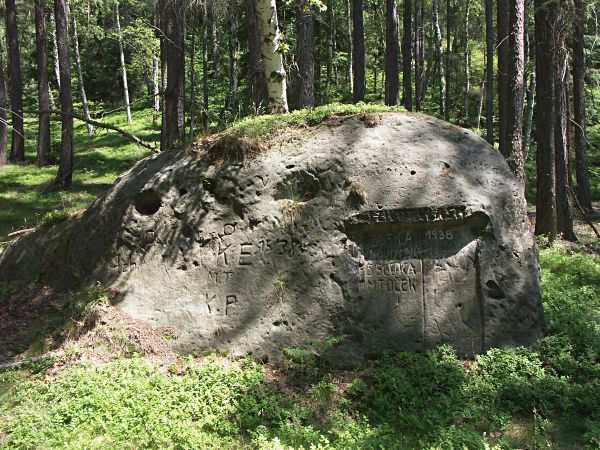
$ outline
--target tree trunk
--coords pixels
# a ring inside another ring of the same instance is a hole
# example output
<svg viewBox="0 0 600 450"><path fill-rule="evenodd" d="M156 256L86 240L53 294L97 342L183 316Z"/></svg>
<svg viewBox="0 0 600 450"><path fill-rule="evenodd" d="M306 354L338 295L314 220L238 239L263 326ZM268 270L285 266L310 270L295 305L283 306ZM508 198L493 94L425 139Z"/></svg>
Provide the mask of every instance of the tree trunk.
<svg viewBox="0 0 600 450"><path fill-rule="evenodd" d="M535 102L535 96L536 84L535 71L531 71L527 92L527 104L525 109L523 131L523 159L526 163L527 161L531 144L531 137L533 125Z"/></svg>
<svg viewBox="0 0 600 450"><path fill-rule="evenodd" d="M53 187L59 190L70 189L72 184L74 147L73 142L73 103L72 98L69 47L68 22L68 12L66 0L54 0L56 32L60 77L60 98L62 117L61 146L59 168Z"/></svg>
<svg viewBox="0 0 600 450"><path fill-rule="evenodd" d="M353 95L354 89L353 64L354 60L353 51L353 36L352 21L352 13L351 0L346 0L347 22L348 53L348 76L350 88L349 92ZM299 0L302 1L307 1L305 0Z"/></svg>
<svg viewBox="0 0 600 450"><path fill-rule="evenodd" d="M497 0L497 41L498 63L498 100L499 122L499 149L506 159L510 158L510 135L512 131L510 128L509 118L511 113L511 108L509 96L511 96L510 89L510 71L511 61L510 42L511 4L518 0Z"/></svg>
<svg viewBox="0 0 600 450"><path fill-rule="evenodd" d="M240 52L240 44L239 46L237 27L238 29L237 18L237 1L231 1L230 5L229 20L229 26L230 30L229 37L229 93L227 99L227 106L233 117L235 117L238 103L238 61L237 56Z"/></svg>
<svg viewBox="0 0 600 450"><path fill-rule="evenodd" d="M352 31L353 51L354 62L353 63L353 98L354 102L364 101L365 97L366 84L365 77L365 45L364 28L363 5L363 0L352 0L352 17L353 27Z"/></svg>
<svg viewBox="0 0 600 450"><path fill-rule="evenodd" d="M10 160L16 162L25 162L24 137L23 112L22 99L22 82L20 62L20 52L18 36L17 17L15 0L5 0L6 10L6 31L8 58L9 91L11 100L12 124L12 140L10 156Z"/></svg>
<svg viewBox="0 0 600 450"><path fill-rule="evenodd" d="M385 105L395 105L398 103L399 89L399 54L398 29L398 20L395 0L385 0L386 10L386 36L385 59Z"/></svg>
<svg viewBox="0 0 600 450"><path fill-rule="evenodd" d="M296 52L298 67L298 81L297 86L298 90L297 99L299 108L312 107L315 105L314 87L314 56L313 52L314 46L314 16L310 4L308 0L299 0L297 4L296 19L296 25L297 37L296 41L297 47Z"/></svg>
<svg viewBox="0 0 600 450"><path fill-rule="evenodd" d="M575 126L574 130L576 161L577 196L580 203L584 210L590 211L592 208L591 190L590 186L587 150L586 129L585 84L584 28L585 18L585 0L575 0L575 24L573 42L573 105Z"/></svg>
<svg viewBox="0 0 600 450"><path fill-rule="evenodd" d="M470 0L466 0L465 12L464 33L465 44L464 49L464 75L465 79L464 100L464 118L465 124L468 124L470 119L470 85L471 81L470 79L471 73L470 36L469 32L470 22Z"/></svg>
<svg viewBox="0 0 600 450"><path fill-rule="evenodd" d="M262 64L260 49L260 42L257 18L257 0L246 0L246 12L248 40L249 78L249 84L251 91L251 97L255 111L260 111L260 109L266 105L268 98L265 74Z"/></svg>
<svg viewBox="0 0 600 450"><path fill-rule="evenodd" d="M510 0L510 29L509 48L510 52L509 69L509 90L507 119L508 145L507 152L510 166L518 180L525 186L525 163L523 155L523 144L522 140L523 126L524 88L525 56L525 0Z"/></svg>
<svg viewBox="0 0 600 450"><path fill-rule="evenodd" d="M56 80L57 86L60 91L60 71L59 66L58 47L56 35L56 26L54 17L53 13L49 15L51 26L51 34L53 45L54 67L54 73Z"/></svg>
<svg viewBox="0 0 600 450"><path fill-rule="evenodd" d="M556 176L554 130L554 80L553 71L549 69L554 66L553 24L556 18L555 11L556 6L549 3L545 0L535 0L536 77L536 94L537 102L535 115L537 151L536 161L537 181L536 210L536 219L535 234L540 235L547 235L552 241L555 237L557 230L556 191L555 176Z"/></svg>
<svg viewBox="0 0 600 450"><path fill-rule="evenodd" d="M169 150L179 141L184 138L184 118L183 111L185 68L185 47L184 43L185 27L185 0L168 0L165 10L166 33L167 83L165 99L166 139L166 145Z"/></svg>
<svg viewBox="0 0 600 450"><path fill-rule="evenodd" d="M209 62L208 47L209 39L208 12L206 5L203 9L203 22L202 20L203 27L202 32L203 36L202 45L202 56L203 76L202 85L203 91L202 124L204 132L208 132L209 130L209 87L208 83L209 77Z"/></svg>
<svg viewBox="0 0 600 450"><path fill-rule="evenodd" d="M493 0L485 0L486 37L486 123L486 139L493 147L494 143L494 125L493 123L494 115L494 46L493 7Z"/></svg>
<svg viewBox="0 0 600 450"><path fill-rule="evenodd" d="M423 2L420 0L415 0L415 21L414 19L415 27L415 105L417 111L421 111L424 94L424 47L423 11Z"/></svg>
<svg viewBox="0 0 600 450"><path fill-rule="evenodd" d="M443 62L444 56L441 30L439 20L439 0L433 0L432 5L432 23L434 35L435 47L435 53L436 65L439 78L439 82L440 90L439 94L440 98L440 112L443 117L447 117L446 104L447 88L445 70L445 66Z"/></svg>
<svg viewBox="0 0 600 450"><path fill-rule="evenodd" d="M118 0L115 3L115 10L116 22L118 38L121 68L122 72L122 78L124 94L124 97L127 115L128 124L132 124L132 119L130 103L127 76L127 72L124 53L122 33L120 23L119 4Z"/></svg>
<svg viewBox="0 0 600 450"><path fill-rule="evenodd" d="M7 145L8 141L7 109L7 97L5 79L5 68L2 48L0 46L0 166L6 165L8 161Z"/></svg>
<svg viewBox="0 0 600 450"><path fill-rule="evenodd" d="M446 48L444 60L445 70L444 69L445 79L444 111L444 119L449 122L450 118L451 102L450 84L451 62L452 49L451 48L451 39L453 32L451 28L452 22L451 0L446 0Z"/></svg>
<svg viewBox="0 0 600 450"><path fill-rule="evenodd" d="M35 7L36 42L37 64L38 100L38 105L40 112L38 116L37 164L41 166L49 164L49 156L51 148L50 121L50 106L48 66L46 20L44 0L36 0Z"/></svg>
<svg viewBox="0 0 600 450"><path fill-rule="evenodd" d="M74 13L72 16L74 48L75 52L76 64L77 72L84 115L87 120L91 119L90 111L84 83L83 73L80 54L79 46L79 42L77 28L77 23ZM88 122L86 122L88 136L92 136L94 132L93 126Z"/></svg>
<svg viewBox="0 0 600 450"><path fill-rule="evenodd" d="M279 47L281 38L278 24L276 0L257 0L257 15L261 39L261 52L269 99L269 108L272 113L286 113L289 111L287 99L287 90L286 73L284 68L282 55Z"/></svg>
<svg viewBox="0 0 600 450"><path fill-rule="evenodd" d="M556 40L554 73L555 93L555 127L554 131L556 171L556 198L557 220L557 230L565 240L577 241L573 228L573 221L569 199L569 157L567 117L567 79L566 75L568 54L565 48L565 40L562 29L558 29L560 25L555 28L553 35Z"/></svg>
<svg viewBox="0 0 600 450"><path fill-rule="evenodd" d="M158 26L160 41L160 73L161 95L161 101L162 105L161 112L161 127L160 150L165 151L168 149L167 144L167 124L166 101L167 73L167 40L166 33L168 20L167 19L167 0L158 0L156 13L156 19Z"/></svg>
<svg viewBox="0 0 600 450"><path fill-rule="evenodd" d="M413 45L412 38L412 0L404 0L403 15L403 31L402 50L403 72L403 104L407 110L412 111L413 107L412 76L412 49Z"/></svg>
<svg viewBox="0 0 600 450"><path fill-rule="evenodd" d="M190 38L191 42L189 57L190 62L189 66L190 88L189 117L189 136L194 137L195 135L195 107L196 103L195 99L196 93L195 89L196 87L195 62L196 46L197 11L194 8L191 14L191 34Z"/></svg>
<svg viewBox="0 0 600 450"><path fill-rule="evenodd" d="M153 66L152 73L154 109L153 119L153 123L156 124L158 116L160 115L160 107L161 103L160 99L161 95L160 82L160 64L159 57L153 54Z"/></svg>

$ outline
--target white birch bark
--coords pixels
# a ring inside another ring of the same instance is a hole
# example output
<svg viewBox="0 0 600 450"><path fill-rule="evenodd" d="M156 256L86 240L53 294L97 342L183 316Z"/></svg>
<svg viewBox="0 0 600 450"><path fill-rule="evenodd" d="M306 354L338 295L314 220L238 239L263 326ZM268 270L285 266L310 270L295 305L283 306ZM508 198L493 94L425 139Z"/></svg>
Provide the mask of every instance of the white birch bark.
<svg viewBox="0 0 600 450"><path fill-rule="evenodd" d="M287 99L287 92L286 73L284 68L282 55L279 50L280 40L281 37L278 25L276 0L257 0L257 8L258 24L261 37L261 50L269 99L269 108L272 113L286 113L289 111Z"/></svg>

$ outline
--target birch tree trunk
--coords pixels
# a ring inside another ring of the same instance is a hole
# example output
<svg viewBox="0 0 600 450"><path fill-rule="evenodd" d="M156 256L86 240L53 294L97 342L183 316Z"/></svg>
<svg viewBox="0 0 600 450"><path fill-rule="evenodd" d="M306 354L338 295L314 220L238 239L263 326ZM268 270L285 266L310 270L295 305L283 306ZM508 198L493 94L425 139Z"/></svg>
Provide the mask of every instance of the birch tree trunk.
<svg viewBox="0 0 600 450"><path fill-rule="evenodd" d="M117 31L119 47L121 69L122 71L122 77L125 103L128 123L130 124L132 123L132 119L130 103L127 76L127 72L123 45L123 41L121 27L120 23L119 4L118 0L115 3L115 11Z"/></svg>
<svg viewBox="0 0 600 450"><path fill-rule="evenodd" d="M58 47L56 35L56 25L55 21L54 14L50 15L51 30L51 34L53 45L54 67L54 72L56 80L57 85L60 91L60 73L59 64Z"/></svg>
<svg viewBox="0 0 600 450"><path fill-rule="evenodd" d="M399 94L399 63L398 65L400 50L399 52L398 31L398 19L395 0L385 0L386 10L386 16L385 20L386 26L385 65L385 105L397 105Z"/></svg>
<svg viewBox="0 0 600 450"><path fill-rule="evenodd" d="M434 35L435 47L435 53L436 65L438 73L440 92L439 90L440 112L443 117L447 117L446 106L446 102L447 90L443 47L441 30L439 20L439 0L433 0L432 5L432 23Z"/></svg>
<svg viewBox="0 0 600 450"><path fill-rule="evenodd" d="M161 95L160 82L160 62L158 56L154 55L153 58L152 81L153 81L153 100L154 106L153 123L156 124L158 116L160 115L160 109L161 103L160 99Z"/></svg>
<svg viewBox="0 0 600 450"><path fill-rule="evenodd" d="M281 37L278 24L276 0L257 0L257 15L261 39L261 53L263 62L269 100L269 108L272 113L286 113L289 111L287 99L287 88L286 73L284 68L282 55L280 52L280 41Z"/></svg>
<svg viewBox="0 0 600 450"><path fill-rule="evenodd" d="M71 84L71 70L69 50L68 19L68 12L66 0L54 0L56 32L60 77L60 98L62 117L61 142L61 147L59 163L59 169L53 187L60 190L70 189L72 184L74 143L73 142L73 106Z"/></svg>
<svg viewBox="0 0 600 450"><path fill-rule="evenodd" d="M25 162L24 135L23 113L22 98L22 84L20 54L15 0L5 0L6 26L6 31L8 58L9 86L9 92L11 99L12 125L12 140L9 160L16 162Z"/></svg>
<svg viewBox="0 0 600 450"><path fill-rule="evenodd" d="M38 106L39 110L38 121L37 160L38 165L43 166L48 164L51 145L50 128L50 106L47 45L46 14L44 0L36 0L35 7L36 43L37 65L38 99Z"/></svg>
<svg viewBox="0 0 600 450"><path fill-rule="evenodd" d="M470 49L470 35L469 31L470 23L470 0L466 0L465 10L464 35L465 42L464 53L464 75L465 79L464 100L464 118L465 124L469 124L470 114L470 81L471 58Z"/></svg>
<svg viewBox="0 0 600 450"><path fill-rule="evenodd" d="M78 34L77 27L77 21L75 16L73 13L72 17L73 29L73 35L75 55L77 72L83 108L85 120L90 120L91 118L89 106L85 88L81 59L80 55ZM86 122L88 136L92 136L94 132L93 126L88 122Z"/></svg>

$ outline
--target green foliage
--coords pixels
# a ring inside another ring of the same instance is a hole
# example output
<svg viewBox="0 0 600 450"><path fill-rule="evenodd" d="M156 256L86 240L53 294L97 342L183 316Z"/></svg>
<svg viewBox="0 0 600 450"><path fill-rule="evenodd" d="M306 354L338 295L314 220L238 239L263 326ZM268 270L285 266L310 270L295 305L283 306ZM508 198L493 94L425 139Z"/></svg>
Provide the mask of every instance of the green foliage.
<svg viewBox="0 0 600 450"><path fill-rule="evenodd" d="M313 108L305 109L294 111L288 114L267 115L253 116L242 119L232 125L225 133L233 136L254 138L267 137L277 131L290 126L295 126L316 125L333 116L345 116L366 113L375 113L397 111L404 111L403 107L389 107L377 104L367 104L363 103L353 104L345 104L333 103Z"/></svg>

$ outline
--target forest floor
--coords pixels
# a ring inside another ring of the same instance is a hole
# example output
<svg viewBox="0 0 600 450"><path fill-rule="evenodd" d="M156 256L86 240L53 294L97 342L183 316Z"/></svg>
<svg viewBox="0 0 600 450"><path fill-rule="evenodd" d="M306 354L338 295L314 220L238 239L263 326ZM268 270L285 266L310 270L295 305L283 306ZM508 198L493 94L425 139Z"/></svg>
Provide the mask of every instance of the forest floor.
<svg viewBox="0 0 600 450"><path fill-rule="evenodd" d="M531 349L493 349L473 360L461 360L446 346L425 354L388 354L354 371L331 370L318 354L327 343L316 343L311 347L285 349L286 361L278 366L247 359L236 359L223 355L193 355L184 357L170 351L171 330L152 330L123 316L111 303L111 292L100 286L55 298L58 308L45 316L47 321L30 336L24 365L0 368L0 448L99 448L342 449L600 449L600 245L588 226L578 220L579 244L539 242L546 321L545 337ZM148 152L102 131L89 141L84 127L77 127L77 172L73 191L67 194L42 195L41 188L53 178L55 167L40 169L31 164L0 169L0 241L7 239L10 232L60 218L85 207L121 173ZM136 112L133 130L150 142L159 138L150 113ZM107 118L124 127L124 116ZM0 285L0 294L13 295L6 286ZM43 305L44 297L31 302ZM27 290L15 294L27 297Z"/></svg>

